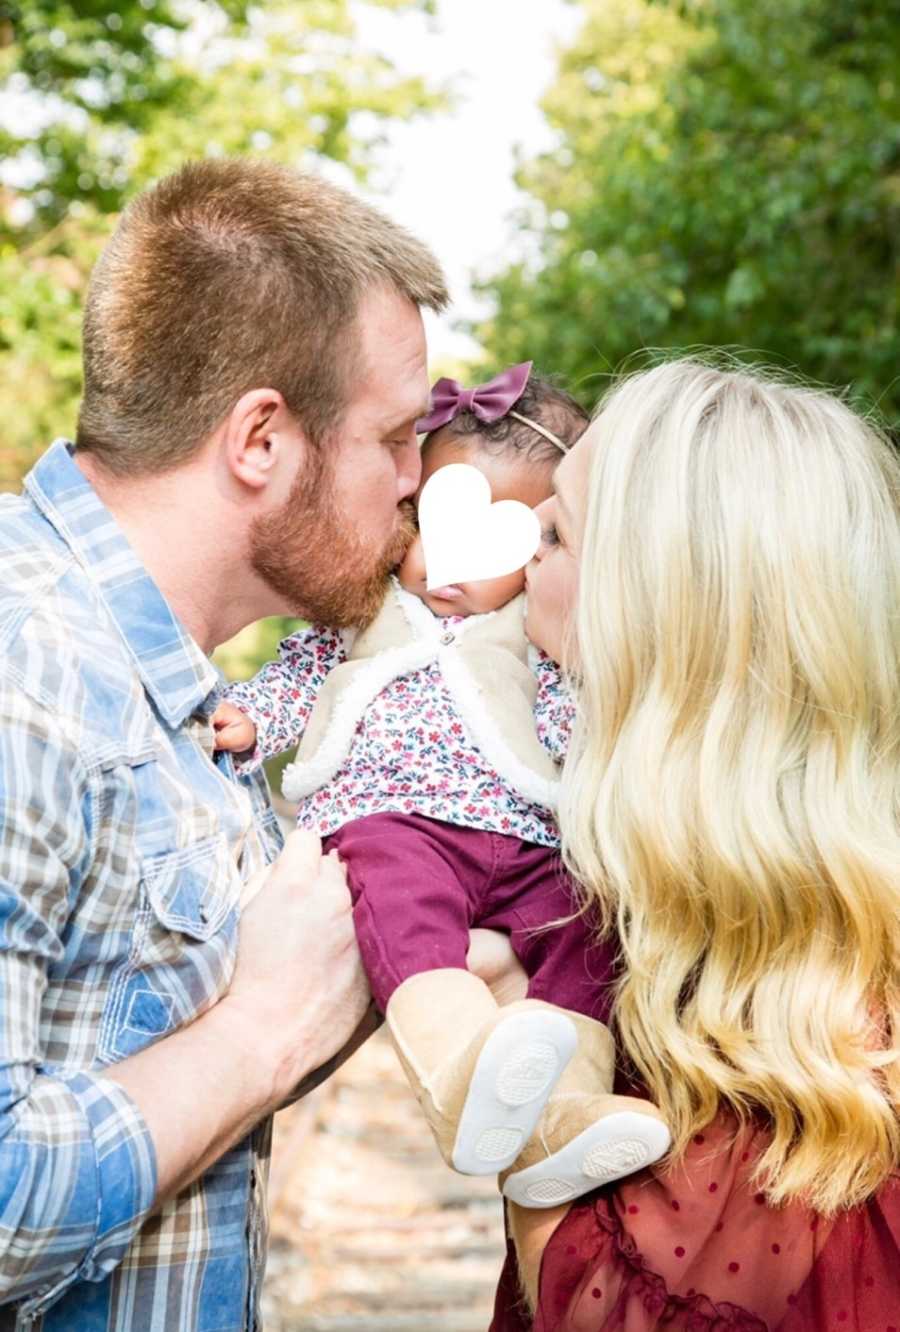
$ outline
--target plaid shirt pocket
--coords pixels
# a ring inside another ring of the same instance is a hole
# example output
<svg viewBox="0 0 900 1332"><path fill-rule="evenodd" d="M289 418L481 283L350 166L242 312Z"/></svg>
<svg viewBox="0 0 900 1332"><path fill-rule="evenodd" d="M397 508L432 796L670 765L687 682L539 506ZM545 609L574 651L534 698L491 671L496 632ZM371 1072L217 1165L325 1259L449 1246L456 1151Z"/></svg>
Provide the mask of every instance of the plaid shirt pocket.
<svg viewBox="0 0 900 1332"><path fill-rule="evenodd" d="M140 906L135 921L129 953L110 986L97 1054L104 1064L129 1056L211 1007L228 986L238 926L241 879L225 836L214 836L187 848L149 855L141 860ZM220 977L218 986L211 986L211 977Z"/></svg>

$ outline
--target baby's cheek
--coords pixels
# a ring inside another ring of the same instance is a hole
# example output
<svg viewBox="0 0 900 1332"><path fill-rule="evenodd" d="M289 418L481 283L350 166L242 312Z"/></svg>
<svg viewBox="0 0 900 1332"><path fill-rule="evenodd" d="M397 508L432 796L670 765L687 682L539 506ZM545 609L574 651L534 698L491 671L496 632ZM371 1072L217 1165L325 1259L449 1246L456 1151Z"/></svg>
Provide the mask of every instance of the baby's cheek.
<svg viewBox="0 0 900 1332"><path fill-rule="evenodd" d="M403 587L413 590L424 582L425 576L425 564L421 537L417 536L410 546L397 572L398 579Z"/></svg>
<svg viewBox="0 0 900 1332"><path fill-rule="evenodd" d="M500 608L524 590L524 569L500 578L485 580L467 585L466 589L470 603L477 611L482 613Z"/></svg>

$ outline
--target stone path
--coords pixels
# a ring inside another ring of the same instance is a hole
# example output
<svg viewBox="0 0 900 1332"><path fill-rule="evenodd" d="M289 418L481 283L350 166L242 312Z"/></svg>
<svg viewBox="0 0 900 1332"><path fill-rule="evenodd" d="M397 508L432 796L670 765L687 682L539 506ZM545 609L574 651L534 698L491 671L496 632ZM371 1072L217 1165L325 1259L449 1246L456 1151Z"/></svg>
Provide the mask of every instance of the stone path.
<svg viewBox="0 0 900 1332"><path fill-rule="evenodd" d="M265 1332L485 1332L490 1322L494 1288L503 1258L502 1210L494 1178L465 1178L450 1171L443 1163L383 1031L379 1032L324 1086L277 1117L270 1196L272 1232L264 1300Z"/></svg>

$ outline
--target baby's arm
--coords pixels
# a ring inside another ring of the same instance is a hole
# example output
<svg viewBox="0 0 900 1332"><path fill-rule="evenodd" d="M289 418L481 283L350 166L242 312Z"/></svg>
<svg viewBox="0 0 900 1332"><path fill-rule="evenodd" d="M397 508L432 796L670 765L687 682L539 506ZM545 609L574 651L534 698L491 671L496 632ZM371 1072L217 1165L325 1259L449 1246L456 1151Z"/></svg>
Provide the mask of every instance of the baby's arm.
<svg viewBox="0 0 900 1332"><path fill-rule="evenodd" d="M218 704L212 718L216 749L240 753L255 747L257 731L255 722L231 702L224 700Z"/></svg>
<svg viewBox="0 0 900 1332"><path fill-rule="evenodd" d="M244 770L258 766L261 762L295 746L301 739L319 692L328 673L345 659L344 641L339 630L315 624L288 637L279 644L279 659L268 663L250 680L229 686L213 717L217 748L241 752L241 765Z"/></svg>
<svg viewBox="0 0 900 1332"><path fill-rule="evenodd" d="M536 650L532 658L532 666L538 682L538 689L534 707L534 716L537 734L540 741L556 762L561 764L565 759L569 746L575 715L575 704L558 664L541 651Z"/></svg>

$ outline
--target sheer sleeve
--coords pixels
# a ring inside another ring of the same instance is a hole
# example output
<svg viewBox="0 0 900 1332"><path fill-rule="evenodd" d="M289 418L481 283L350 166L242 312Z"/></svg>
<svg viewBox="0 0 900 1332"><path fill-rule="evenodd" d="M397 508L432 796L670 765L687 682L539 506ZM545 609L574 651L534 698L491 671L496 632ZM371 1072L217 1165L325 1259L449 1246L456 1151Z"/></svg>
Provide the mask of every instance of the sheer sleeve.
<svg viewBox="0 0 900 1332"><path fill-rule="evenodd" d="M760 1123L741 1129L724 1115L693 1141L684 1159L672 1168L648 1170L578 1201L554 1233L544 1253L534 1332L653 1332L658 1328L683 1332L900 1332L900 1176L894 1176L868 1204L827 1219L798 1204L774 1210L752 1183L753 1169L765 1148L766 1130ZM526 1332L508 1270L491 1332Z"/></svg>

